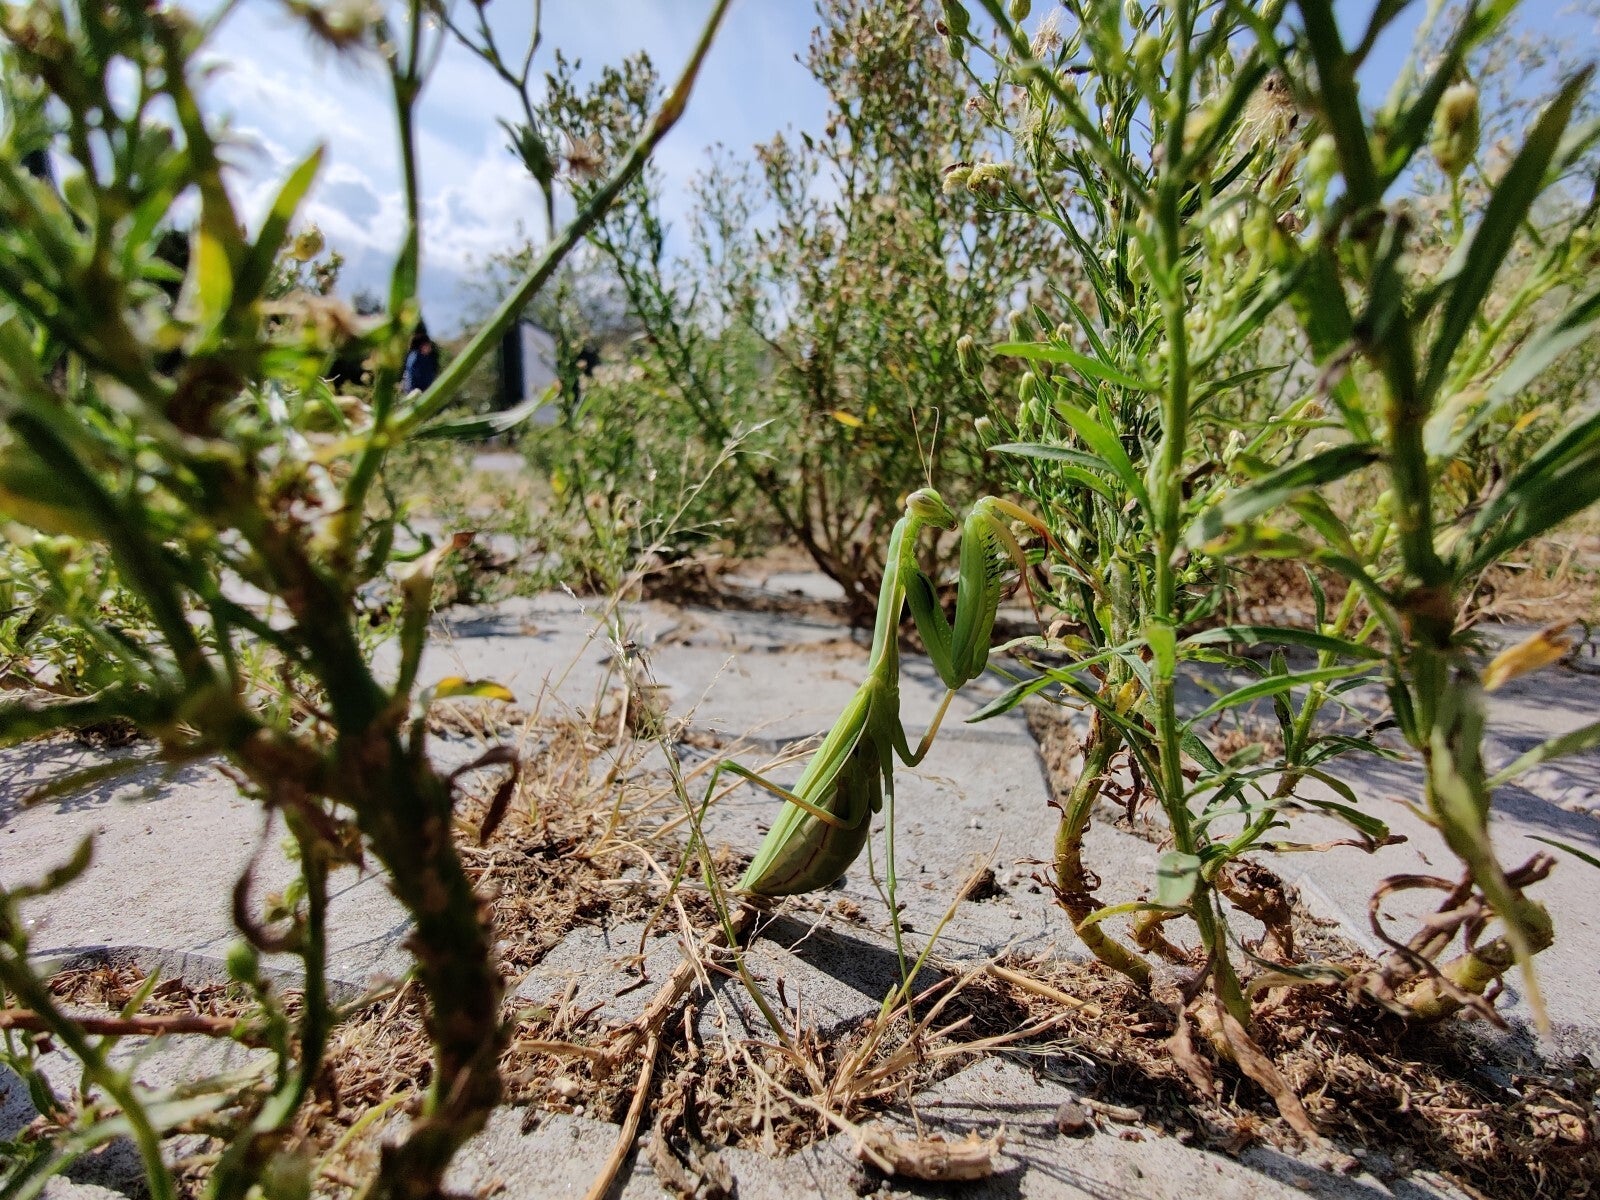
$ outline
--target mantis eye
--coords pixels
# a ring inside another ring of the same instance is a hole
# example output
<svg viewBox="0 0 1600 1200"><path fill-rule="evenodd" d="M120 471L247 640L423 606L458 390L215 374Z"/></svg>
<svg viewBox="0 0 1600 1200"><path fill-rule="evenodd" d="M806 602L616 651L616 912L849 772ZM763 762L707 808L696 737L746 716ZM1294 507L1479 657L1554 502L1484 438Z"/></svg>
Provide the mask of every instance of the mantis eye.
<svg viewBox="0 0 1600 1200"><path fill-rule="evenodd" d="M924 522L946 528L954 528L958 523L956 514L943 500L937 491L926 487L915 492L908 497L906 507L908 512Z"/></svg>

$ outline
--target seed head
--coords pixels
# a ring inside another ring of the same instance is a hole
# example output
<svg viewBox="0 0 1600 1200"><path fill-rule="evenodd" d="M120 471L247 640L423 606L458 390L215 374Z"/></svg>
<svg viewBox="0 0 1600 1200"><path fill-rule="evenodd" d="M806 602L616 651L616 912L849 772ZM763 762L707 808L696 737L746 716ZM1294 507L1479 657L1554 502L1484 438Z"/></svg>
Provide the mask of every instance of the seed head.
<svg viewBox="0 0 1600 1200"><path fill-rule="evenodd" d="M1453 180L1458 177L1477 152L1480 138L1479 95L1477 87L1466 80L1453 85L1444 92L1435 116L1431 148L1438 166Z"/></svg>
<svg viewBox="0 0 1600 1200"><path fill-rule="evenodd" d="M1030 43L1030 53L1033 58L1042 60L1053 55L1061 48L1063 41L1059 26L1060 9L1052 11L1038 27Z"/></svg>
<svg viewBox="0 0 1600 1200"><path fill-rule="evenodd" d="M353 50L367 40L382 20L382 10L376 0L291 0L290 9L303 20L314 37L336 51L343 52Z"/></svg>
<svg viewBox="0 0 1600 1200"><path fill-rule="evenodd" d="M1289 84L1282 74L1275 71L1268 75L1252 95L1243 113L1241 125L1260 139L1270 141L1281 141L1298 125L1300 115Z"/></svg>
<svg viewBox="0 0 1600 1200"><path fill-rule="evenodd" d="M1009 167L1005 164L988 162L975 165L971 170L967 180L968 190L974 194L992 199L998 197L1009 177Z"/></svg>
<svg viewBox="0 0 1600 1200"><path fill-rule="evenodd" d="M943 193L948 196L967 187L972 173L972 164L964 162L954 162L945 167L943 171L941 184Z"/></svg>
<svg viewBox="0 0 1600 1200"><path fill-rule="evenodd" d="M325 239L317 227L309 226L295 236L290 251L293 258L301 262L307 262L321 253L325 245Z"/></svg>

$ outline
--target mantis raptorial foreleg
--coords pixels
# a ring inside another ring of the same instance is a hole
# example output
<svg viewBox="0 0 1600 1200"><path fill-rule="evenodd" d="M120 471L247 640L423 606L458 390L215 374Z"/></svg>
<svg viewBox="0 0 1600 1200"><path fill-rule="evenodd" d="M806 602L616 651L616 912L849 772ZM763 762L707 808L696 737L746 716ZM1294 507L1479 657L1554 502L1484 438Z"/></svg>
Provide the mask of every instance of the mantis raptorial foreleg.
<svg viewBox="0 0 1600 1200"><path fill-rule="evenodd" d="M867 841L871 818L893 794L894 758L911 767L927 754L955 691L983 671L1008 558L1026 571L1026 559L1004 520L1012 517L1042 530L1038 520L1009 502L989 497L978 502L964 524L955 623L945 619L931 582L915 563L916 542L923 526L953 530L958 520L937 493L928 488L913 494L891 537L867 677L790 790L731 762L720 765L710 786L725 768L787 801L738 887L755 896L781 896L817 890L834 882L860 854ZM934 719L914 750L900 720L897 627L907 603L947 692Z"/></svg>

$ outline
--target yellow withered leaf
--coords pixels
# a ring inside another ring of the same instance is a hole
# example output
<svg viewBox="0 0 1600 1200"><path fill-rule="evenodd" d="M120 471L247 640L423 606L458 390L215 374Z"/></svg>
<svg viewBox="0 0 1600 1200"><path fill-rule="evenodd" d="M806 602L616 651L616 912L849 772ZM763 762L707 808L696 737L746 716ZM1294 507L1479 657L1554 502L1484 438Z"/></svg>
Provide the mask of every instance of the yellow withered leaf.
<svg viewBox="0 0 1600 1200"><path fill-rule="evenodd" d="M849 412L841 409L832 410L830 415L839 423L849 428L860 428L865 424L862 420Z"/></svg>
<svg viewBox="0 0 1600 1200"><path fill-rule="evenodd" d="M1512 433L1520 433L1530 426L1536 421L1546 414L1545 406L1539 406L1526 413L1517 420L1512 428Z"/></svg>
<svg viewBox="0 0 1600 1200"><path fill-rule="evenodd" d="M516 700L514 694L505 686L490 680L469 680L463 677L454 676L441 679L433 690L433 699L466 698L488 699L509 702Z"/></svg>
<svg viewBox="0 0 1600 1200"><path fill-rule="evenodd" d="M1563 621L1550 626L1495 656L1484 671L1482 682L1485 690L1492 691L1515 678L1558 661L1569 652L1574 643L1564 635L1573 622Z"/></svg>

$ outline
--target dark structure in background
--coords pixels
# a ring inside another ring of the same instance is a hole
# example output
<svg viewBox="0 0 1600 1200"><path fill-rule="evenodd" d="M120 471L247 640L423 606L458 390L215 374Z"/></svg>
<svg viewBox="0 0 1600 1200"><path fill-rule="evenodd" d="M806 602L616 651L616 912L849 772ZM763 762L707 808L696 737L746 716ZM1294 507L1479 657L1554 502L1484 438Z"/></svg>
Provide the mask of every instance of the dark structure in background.
<svg viewBox="0 0 1600 1200"><path fill-rule="evenodd" d="M564 392L570 391L570 403L576 404L579 380L591 372L599 357L592 348L585 346L576 357L571 380L562 378L559 343L553 334L532 321L522 319L513 324L501 340L499 351L500 381L499 406L503 411L542 397L554 383L562 383ZM559 419L560 407L551 405L538 411L532 419L535 424L552 425Z"/></svg>

